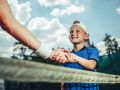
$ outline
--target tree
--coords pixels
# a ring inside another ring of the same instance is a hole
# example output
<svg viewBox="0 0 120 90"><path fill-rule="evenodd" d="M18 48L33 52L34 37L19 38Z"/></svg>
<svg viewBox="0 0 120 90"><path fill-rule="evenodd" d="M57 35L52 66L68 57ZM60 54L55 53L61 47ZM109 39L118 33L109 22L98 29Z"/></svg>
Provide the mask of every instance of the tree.
<svg viewBox="0 0 120 90"><path fill-rule="evenodd" d="M115 53L118 53L119 51L118 43L114 37L113 40L112 40Z"/></svg>
<svg viewBox="0 0 120 90"><path fill-rule="evenodd" d="M117 53L119 52L118 41L117 43L116 38L112 38L112 36L107 34L105 34L105 38L102 40L105 42L105 46L108 48L106 50L108 55L112 54Z"/></svg>
<svg viewBox="0 0 120 90"><path fill-rule="evenodd" d="M29 60L30 58L29 59L30 54L27 52L33 52L31 50L19 42L15 42L14 45L13 52L13 56L11 56L11 58L15 58L20 59Z"/></svg>
<svg viewBox="0 0 120 90"><path fill-rule="evenodd" d="M111 35L105 34L105 38L102 40L105 42L105 46L108 48L106 50L108 55L113 53L112 46L112 40L110 39L111 37Z"/></svg>

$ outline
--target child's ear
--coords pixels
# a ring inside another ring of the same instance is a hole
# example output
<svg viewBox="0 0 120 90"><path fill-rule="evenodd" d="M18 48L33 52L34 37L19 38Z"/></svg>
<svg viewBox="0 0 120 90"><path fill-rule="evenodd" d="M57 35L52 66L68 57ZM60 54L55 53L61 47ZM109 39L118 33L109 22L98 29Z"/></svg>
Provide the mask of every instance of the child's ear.
<svg viewBox="0 0 120 90"><path fill-rule="evenodd" d="M89 39L89 34L85 34L85 40Z"/></svg>

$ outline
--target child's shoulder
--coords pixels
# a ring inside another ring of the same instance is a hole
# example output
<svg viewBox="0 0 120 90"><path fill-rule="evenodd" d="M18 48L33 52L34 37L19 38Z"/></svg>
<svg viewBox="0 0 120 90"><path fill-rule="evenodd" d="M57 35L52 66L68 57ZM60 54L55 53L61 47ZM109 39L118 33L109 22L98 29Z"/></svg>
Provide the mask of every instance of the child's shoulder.
<svg viewBox="0 0 120 90"><path fill-rule="evenodd" d="M85 48L89 51L95 51L99 52L97 48L93 47L87 47Z"/></svg>

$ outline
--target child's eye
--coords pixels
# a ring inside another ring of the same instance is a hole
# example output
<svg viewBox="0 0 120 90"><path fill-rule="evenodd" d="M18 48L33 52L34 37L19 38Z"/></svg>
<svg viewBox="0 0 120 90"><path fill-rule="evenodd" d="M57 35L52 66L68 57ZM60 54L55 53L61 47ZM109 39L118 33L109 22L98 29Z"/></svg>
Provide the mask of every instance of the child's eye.
<svg viewBox="0 0 120 90"><path fill-rule="evenodd" d="M78 33L81 33L80 30L75 31Z"/></svg>

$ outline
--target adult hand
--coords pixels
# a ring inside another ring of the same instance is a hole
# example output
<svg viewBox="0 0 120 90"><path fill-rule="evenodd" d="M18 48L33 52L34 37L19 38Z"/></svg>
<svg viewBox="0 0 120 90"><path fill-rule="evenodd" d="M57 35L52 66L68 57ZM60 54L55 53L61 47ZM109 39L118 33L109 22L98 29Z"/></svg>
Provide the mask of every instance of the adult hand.
<svg viewBox="0 0 120 90"><path fill-rule="evenodd" d="M54 60L59 63L61 64L73 62L74 63L78 62L78 59L76 59L76 55L72 53L60 52L58 54L54 56Z"/></svg>
<svg viewBox="0 0 120 90"><path fill-rule="evenodd" d="M49 56L49 60L50 58L51 60L61 64L68 62L69 62L70 57L68 53L68 50L62 49L57 49L52 52L53 53Z"/></svg>

